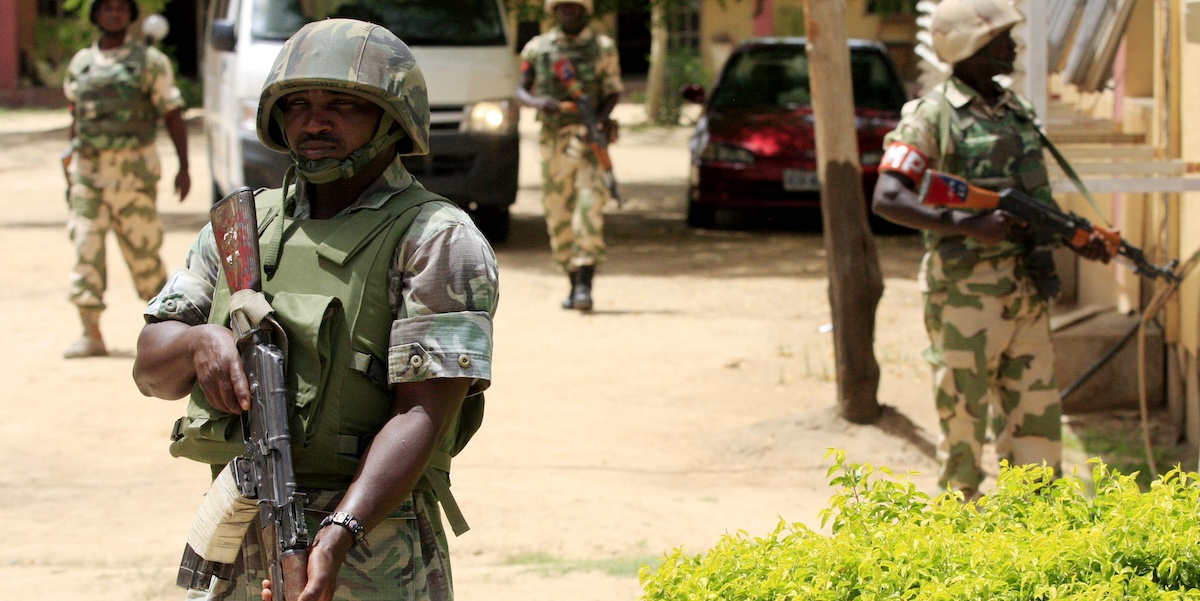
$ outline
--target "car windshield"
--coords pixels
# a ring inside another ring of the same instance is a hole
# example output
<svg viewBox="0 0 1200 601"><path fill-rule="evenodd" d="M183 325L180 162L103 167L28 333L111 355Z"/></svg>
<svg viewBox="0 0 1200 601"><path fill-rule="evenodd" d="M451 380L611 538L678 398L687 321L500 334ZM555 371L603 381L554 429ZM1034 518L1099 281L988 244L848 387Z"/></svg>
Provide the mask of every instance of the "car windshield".
<svg viewBox="0 0 1200 601"><path fill-rule="evenodd" d="M712 93L711 106L720 108L733 107L790 107L808 105L812 102L809 87L809 64L804 46L798 44L752 46L731 57L716 88ZM851 68L855 106L861 108L899 110L906 99L903 85L885 56L876 50L853 48L851 52Z"/></svg>
<svg viewBox="0 0 1200 601"><path fill-rule="evenodd" d="M259 40L285 40L309 22L329 18L353 18L378 24L387 28L410 45L433 46L501 46L506 44L503 16L496 0L254 0L253 37Z"/></svg>

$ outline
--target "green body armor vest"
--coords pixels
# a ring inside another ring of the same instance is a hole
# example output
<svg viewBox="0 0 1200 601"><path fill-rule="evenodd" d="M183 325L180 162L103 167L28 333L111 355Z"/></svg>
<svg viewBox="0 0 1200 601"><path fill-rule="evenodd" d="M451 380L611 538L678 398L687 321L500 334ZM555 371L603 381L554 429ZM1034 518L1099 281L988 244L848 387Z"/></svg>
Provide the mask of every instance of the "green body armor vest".
<svg viewBox="0 0 1200 601"><path fill-rule="evenodd" d="M568 58L576 70L576 75L584 92L587 96L595 109L603 99L602 94L603 90L602 83L595 70L601 55L599 40L594 36L584 44L568 46L553 44L551 50L541 55L534 64L535 74L535 85L534 90L537 94L550 96L561 101L572 100L569 90L554 71L554 63L562 57ZM545 128L556 130L564 126L582 123L582 118L577 111L549 114L539 111L538 116Z"/></svg>
<svg viewBox="0 0 1200 601"><path fill-rule="evenodd" d="M285 380L291 409L289 423L297 481L300 488L341 489L347 487L369 442L389 419L394 396L387 383L386 360L393 316L388 300L387 280L393 254L424 202L450 202L415 183L377 209L365 209L333 219L296 220L283 216L279 189L261 193L256 197L263 266L263 291L287 337ZM215 472L244 450L240 418L213 409L198 386L194 387L185 417L176 423L170 454L212 464ZM441 442L417 488L434 489L456 534L467 528L449 492L450 459L481 424L483 405L482 394L467 398L446 439ZM228 324L230 295L223 273L218 281L208 322Z"/></svg>
<svg viewBox="0 0 1200 601"><path fill-rule="evenodd" d="M94 53L85 53L86 59L71 63L70 68L77 84L76 119L77 143L81 146L101 150L136 148L152 143L156 135L158 115L148 91L143 89L143 76L148 48L142 44L133 44L132 49L124 58L110 65L99 65L93 61Z"/></svg>

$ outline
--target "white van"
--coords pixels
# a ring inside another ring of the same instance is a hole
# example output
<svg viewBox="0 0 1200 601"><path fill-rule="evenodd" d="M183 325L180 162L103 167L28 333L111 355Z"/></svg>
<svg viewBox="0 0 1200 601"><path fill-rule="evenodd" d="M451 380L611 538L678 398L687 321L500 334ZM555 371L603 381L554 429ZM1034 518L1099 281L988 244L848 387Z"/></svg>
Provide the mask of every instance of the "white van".
<svg viewBox="0 0 1200 601"><path fill-rule="evenodd" d="M203 55L204 107L214 196L217 200L241 186L279 188L291 157L266 149L257 139L255 121L260 92L268 72L284 41L309 21L330 17L350 17L373 22L389 28L410 46L426 79L431 110L430 155L405 158L405 165L425 187L454 201L468 211L491 242L502 242L508 235L510 206L515 202L519 161L518 106L513 96L518 84L518 60L502 0L213 0L209 7Z"/></svg>

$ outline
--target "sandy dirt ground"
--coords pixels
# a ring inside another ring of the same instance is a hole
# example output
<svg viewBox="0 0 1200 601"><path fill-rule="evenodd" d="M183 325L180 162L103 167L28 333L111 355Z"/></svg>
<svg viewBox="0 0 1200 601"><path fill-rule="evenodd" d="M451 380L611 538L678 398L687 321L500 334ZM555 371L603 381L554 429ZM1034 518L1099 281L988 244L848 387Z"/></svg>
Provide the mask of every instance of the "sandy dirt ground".
<svg viewBox="0 0 1200 601"><path fill-rule="evenodd" d="M551 267L540 213L537 152L528 134L522 149L521 189L510 242L497 247L502 284L493 377L484 427L453 466L454 490L473 530L451 542L458 599L498 601L614 601L638 598L637 568L678 547L699 554L735 530L767 535L781 519L819 527L818 513L829 497L827 448L844 449L850 460L915 472L919 488L932 493L934 420L914 273L920 252L915 236L881 236L876 239L887 287L877 314L875 353L882 367L879 401L890 408L880 425L859 427L838 418L824 251L820 231L782 223L798 216L778 216L768 228L744 220L713 231L691 231L683 223L687 129L627 129L612 152L627 204L609 211L610 261L598 272L593 315L559 309L567 281ZM60 353L78 334L78 322L66 296L71 253L66 237L62 177L56 160L66 136L58 130L35 135L0 134L0 242L6 285L0 288L1 375L0 455L10 458L0 470L0 513L7 517L0 539L0 599L120 601L180 599L173 581L187 527L207 485L207 468L167 455L167 435L183 404L142 397L129 377L142 306L110 239L110 289L103 327L111 357L65 362ZM159 203L167 232L164 256L170 268L179 267L195 232L207 219L210 191L202 132L191 128L193 193L180 205L169 189L176 166L168 141L160 139L165 174ZM626 122L639 120L640 107L622 105Z"/></svg>

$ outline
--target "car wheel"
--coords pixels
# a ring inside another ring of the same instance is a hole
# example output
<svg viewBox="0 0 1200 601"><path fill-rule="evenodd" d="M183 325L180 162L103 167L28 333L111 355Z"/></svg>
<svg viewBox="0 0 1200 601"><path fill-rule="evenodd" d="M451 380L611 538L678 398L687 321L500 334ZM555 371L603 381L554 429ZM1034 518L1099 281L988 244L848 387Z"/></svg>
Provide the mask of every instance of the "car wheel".
<svg viewBox="0 0 1200 601"><path fill-rule="evenodd" d="M508 206L501 207L480 207L470 213L476 225L492 245L502 243L508 239L511 223L511 214Z"/></svg>
<svg viewBox="0 0 1200 601"><path fill-rule="evenodd" d="M716 209L715 207L700 204L689 200L687 207L686 223L689 227L696 228L711 228L715 225Z"/></svg>

